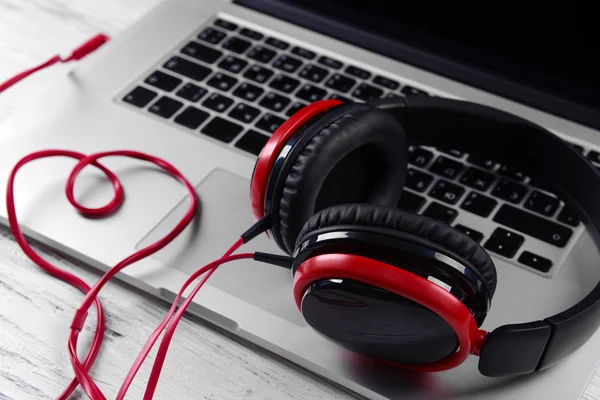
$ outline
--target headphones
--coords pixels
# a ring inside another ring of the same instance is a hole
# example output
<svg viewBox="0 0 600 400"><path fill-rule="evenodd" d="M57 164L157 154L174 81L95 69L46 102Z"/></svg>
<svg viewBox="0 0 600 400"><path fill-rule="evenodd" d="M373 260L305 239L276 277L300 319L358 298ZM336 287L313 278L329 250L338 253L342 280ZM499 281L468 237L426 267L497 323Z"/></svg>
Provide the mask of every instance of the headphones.
<svg viewBox="0 0 600 400"><path fill-rule="evenodd" d="M489 333L479 329L488 313L497 283L495 266L487 252L468 236L439 221L396 208L405 182L408 144L455 149L498 161L547 179L588 225L596 244L600 246L600 175L588 161L567 143L544 128L508 113L465 101L417 96L378 100L368 104L323 100L306 106L281 125L264 146L255 165L251 186L251 205L255 220L268 220L268 233L282 250L292 256L293 292L296 305L309 325L321 334L348 349L403 368L425 372L442 371L458 366L471 354L480 357L478 367L483 375L496 377L526 374L550 367L583 345L600 326L600 283L580 302L567 310L542 320L501 326Z"/></svg>

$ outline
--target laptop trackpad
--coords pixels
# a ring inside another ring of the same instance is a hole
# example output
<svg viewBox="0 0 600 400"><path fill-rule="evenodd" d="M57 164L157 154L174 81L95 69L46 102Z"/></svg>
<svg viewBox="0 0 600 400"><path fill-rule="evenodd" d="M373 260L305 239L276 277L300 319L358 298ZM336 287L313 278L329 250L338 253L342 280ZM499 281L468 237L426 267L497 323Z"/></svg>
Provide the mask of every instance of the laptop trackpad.
<svg viewBox="0 0 600 400"><path fill-rule="evenodd" d="M196 188L200 201L200 208L196 219L171 243L153 256L160 261L187 274L191 274L207 263L221 256L240 235L252 225L254 221L251 213L249 193L250 181L224 170L215 169ZM289 270L248 260L241 260L220 266L210 279L209 284L300 326L306 325L294 303L292 293L292 278ZM189 200L185 198L137 245L138 249L148 245L163 236L175 226L188 208ZM283 254L272 240L263 234L244 246L238 252L260 251Z"/></svg>

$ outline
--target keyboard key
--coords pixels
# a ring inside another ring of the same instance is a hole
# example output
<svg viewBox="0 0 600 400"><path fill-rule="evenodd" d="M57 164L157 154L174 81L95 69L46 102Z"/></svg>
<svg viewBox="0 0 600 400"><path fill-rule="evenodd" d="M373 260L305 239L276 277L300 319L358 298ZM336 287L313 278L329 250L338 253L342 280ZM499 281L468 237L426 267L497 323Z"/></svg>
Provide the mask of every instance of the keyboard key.
<svg viewBox="0 0 600 400"><path fill-rule="evenodd" d="M557 220L564 223L575 227L579 225L580 221L578 217L573 212L570 207L566 206L564 206L557 218Z"/></svg>
<svg viewBox="0 0 600 400"><path fill-rule="evenodd" d="M492 238L488 239L484 245L484 248L488 250L508 258L512 258L516 253L518 249L518 246L511 245L492 237Z"/></svg>
<svg viewBox="0 0 600 400"><path fill-rule="evenodd" d="M584 148L583 146L572 143L569 143L576 150L580 153L584 154Z"/></svg>
<svg viewBox="0 0 600 400"><path fill-rule="evenodd" d="M229 91L238 81L237 79L225 74L221 73L216 73L212 78L208 80L207 84L212 87L214 87L223 91Z"/></svg>
<svg viewBox="0 0 600 400"><path fill-rule="evenodd" d="M325 56L321 56L318 60L319 63L327 66L334 69L340 69L343 65L343 63L339 61Z"/></svg>
<svg viewBox="0 0 600 400"><path fill-rule="evenodd" d="M252 65L243 75L243 76L259 83L264 83L274 75L274 73L272 70L262 67L258 65Z"/></svg>
<svg viewBox="0 0 600 400"><path fill-rule="evenodd" d="M301 81L282 74L275 76L275 78L270 82L269 86L273 88L286 93L290 93L294 91L299 85Z"/></svg>
<svg viewBox="0 0 600 400"><path fill-rule="evenodd" d="M236 30L238 26L234 23L222 19L218 19L214 21L214 24L225 29L232 31Z"/></svg>
<svg viewBox="0 0 600 400"><path fill-rule="evenodd" d="M244 36L254 40L261 40L264 36L264 35L258 32L247 28L242 28L239 33Z"/></svg>
<svg viewBox="0 0 600 400"><path fill-rule="evenodd" d="M302 61L296 58L286 55L282 55L276 59L273 63L274 67L291 73L296 71L302 64Z"/></svg>
<svg viewBox="0 0 600 400"><path fill-rule="evenodd" d="M590 151L587 155L588 160L589 160L593 163L600 164L600 153L595 151Z"/></svg>
<svg viewBox="0 0 600 400"><path fill-rule="evenodd" d="M340 95L336 93L332 93L329 97L329 99L335 99L344 102L352 102L352 100L346 97Z"/></svg>
<svg viewBox="0 0 600 400"><path fill-rule="evenodd" d="M326 81L325 86L329 87L343 93L347 92L353 87L356 82L355 80L346 76L336 73Z"/></svg>
<svg viewBox="0 0 600 400"><path fill-rule="evenodd" d="M455 179L460 173L465 166L461 163L453 160L443 156L439 156L432 165L429 170L437 174L445 177L449 179Z"/></svg>
<svg viewBox="0 0 600 400"><path fill-rule="evenodd" d="M227 56L218 64L218 68L219 67L233 73L238 73L242 70L248 65L247 61L240 59L234 56Z"/></svg>
<svg viewBox="0 0 600 400"><path fill-rule="evenodd" d="M399 95L396 93L390 92L388 93L383 97L386 98L398 98L403 97Z"/></svg>
<svg viewBox="0 0 600 400"><path fill-rule="evenodd" d="M281 50L285 50L290 46L288 43L281 40L274 38L270 37L265 40L265 43Z"/></svg>
<svg viewBox="0 0 600 400"><path fill-rule="evenodd" d="M399 86L399 83L396 81L379 75L373 78L373 83L377 84L378 85L392 90L396 90Z"/></svg>
<svg viewBox="0 0 600 400"><path fill-rule="evenodd" d="M267 141L268 141L269 137L258 132L253 130L249 130L244 136L236 142L235 147L239 148L257 156L259 155Z"/></svg>
<svg viewBox="0 0 600 400"><path fill-rule="evenodd" d="M406 187L410 188L419 192L424 192L433 180L433 176L430 175L411 168L409 168L407 172Z"/></svg>
<svg viewBox="0 0 600 400"><path fill-rule="evenodd" d="M143 81L148 84L156 87L165 91L169 92L175 89L182 81L182 80L160 71L156 71Z"/></svg>
<svg viewBox="0 0 600 400"><path fill-rule="evenodd" d="M249 83L244 82L239 85L237 89L233 93L234 95L242 98L248 101L254 101L260 97L264 93L263 89L259 87Z"/></svg>
<svg viewBox="0 0 600 400"><path fill-rule="evenodd" d="M326 95L326 91L322 89L309 84L306 84L296 93L296 97L305 100L309 102L314 102L322 99Z"/></svg>
<svg viewBox="0 0 600 400"><path fill-rule="evenodd" d="M263 63L267 63L271 61L275 57L277 53L271 49L261 46L257 46L248 52L247 57L258 61Z"/></svg>
<svg viewBox="0 0 600 400"><path fill-rule="evenodd" d="M222 52L203 45L196 42L189 42L185 47L181 49L181 53L187 55L196 59L204 62L210 64L214 63L223 53Z"/></svg>
<svg viewBox="0 0 600 400"><path fill-rule="evenodd" d="M123 101L138 107L144 107L157 96L157 93L143 87L139 86L135 88L123 98Z"/></svg>
<svg viewBox="0 0 600 400"><path fill-rule="evenodd" d="M432 197L445 202L449 204L456 204L458 200L464 193L465 189L460 186L451 183L444 180L438 180L434 187L429 191L429 195Z"/></svg>
<svg viewBox="0 0 600 400"><path fill-rule="evenodd" d="M239 125L219 117L214 117L211 121L202 128L201 132L209 136L224 142L229 143L244 129Z"/></svg>
<svg viewBox="0 0 600 400"><path fill-rule="evenodd" d="M203 101L202 105L212 110L220 112L224 112L233 104L233 100L225 96L223 96L217 93L212 93L208 98Z"/></svg>
<svg viewBox="0 0 600 400"><path fill-rule="evenodd" d="M552 261L543 257L539 256L528 251L525 251L519 256L518 261L522 264L542 272L548 272L552 266Z"/></svg>
<svg viewBox="0 0 600 400"><path fill-rule="evenodd" d="M366 83L362 83L353 91L352 96L365 101L372 99L380 98L384 92L382 90Z"/></svg>
<svg viewBox="0 0 600 400"><path fill-rule="evenodd" d="M191 83L187 83L181 88L176 92L176 95L192 102L196 102L201 98L207 93L206 89L198 86Z"/></svg>
<svg viewBox="0 0 600 400"><path fill-rule="evenodd" d="M521 172L508 167L503 165L504 166L501 166L498 172L502 175L517 181L520 182L524 181L525 177L525 175Z"/></svg>
<svg viewBox="0 0 600 400"><path fill-rule="evenodd" d="M172 71L189 78L197 81L201 81L209 75L212 71L211 69L193 62L184 59L180 57L174 56L168 61L164 65L165 68Z"/></svg>
<svg viewBox="0 0 600 400"><path fill-rule="evenodd" d="M229 112L229 116L242 122L249 123L253 120L260 114L260 110L256 108L250 106L243 103L239 103Z"/></svg>
<svg viewBox="0 0 600 400"><path fill-rule="evenodd" d="M207 42L213 44L217 44L223 40L227 35L227 34L219 30L209 27L205 29L198 35L199 39Z"/></svg>
<svg viewBox="0 0 600 400"><path fill-rule="evenodd" d="M496 228L490 237L497 239L502 242L518 247L521 246L524 241L524 237L523 236L507 230L502 228Z"/></svg>
<svg viewBox="0 0 600 400"><path fill-rule="evenodd" d="M206 112L191 106L189 106L173 120L175 122L191 129L196 129L209 117L209 113Z"/></svg>
<svg viewBox="0 0 600 400"><path fill-rule="evenodd" d="M401 90L402 93L407 96L424 96L428 95L428 93L422 90L413 87L408 85L405 85Z"/></svg>
<svg viewBox="0 0 600 400"><path fill-rule="evenodd" d="M165 96L163 96L147 109L152 113L160 116L164 118L169 118L175 114L183 105L183 103Z"/></svg>
<svg viewBox="0 0 600 400"><path fill-rule="evenodd" d="M402 195L398 204L398 208L408 212L417 213L422 206L425 202L425 198L407 191L403 191Z"/></svg>
<svg viewBox="0 0 600 400"><path fill-rule="evenodd" d="M328 75L328 71L320 67L310 64L308 64L300 71L299 76L308 80L315 82L320 82Z"/></svg>
<svg viewBox="0 0 600 400"><path fill-rule="evenodd" d="M496 165L497 164L495 161L487 159L480 158L476 156L470 155L469 155L467 159L467 161L473 164L484 168L489 170L493 169Z"/></svg>
<svg viewBox="0 0 600 400"><path fill-rule="evenodd" d="M494 175L475 168L469 168L465 174L461 177L460 182L466 185L481 191L486 191L491 185L495 179Z"/></svg>
<svg viewBox="0 0 600 400"><path fill-rule="evenodd" d="M506 204L504 204L492 219L496 222L543 241L554 245L558 247L564 247L568 241L572 234L572 230L556 223Z"/></svg>
<svg viewBox="0 0 600 400"><path fill-rule="evenodd" d="M527 188L524 186L513 182L506 179L501 179L496 185L492 191L493 195L502 199L516 204L520 202L527 192Z"/></svg>
<svg viewBox="0 0 600 400"><path fill-rule="evenodd" d="M295 54L304 58L311 60L315 58L316 55L317 54L309 50L299 47L295 46L291 51L291 53Z"/></svg>
<svg viewBox="0 0 600 400"><path fill-rule="evenodd" d="M260 102L259 105L277 112L281 112L290 104L291 100L288 98L280 95L273 92L269 92Z"/></svg>
<svg viewBox="0 0 600 400"><path fill-rule="evenodd" d="M255 124L255 126L266 131L270 133L274 133L277 129L285 120L281 118L269 113L265 113Z"/></svg>
<svg viewBox="0 0 600 400"><path fill-rule="evenodd" d="M560 204L560 202L557 198L549 196L536 190L534 190L526 201L524 207L531 210L541 214L549 217L555 214Z"/></svg>
<svg viewBox="0 0 600 400"><path fill-rule="evenodd" d="M424 167L430 162L433 157L433 153L425 149L417 147L411 147L409 150L409 163L419 167Z"/></svg>
<svg viewBox="0 0 600 400"><path fill-rule="evenodd" d="M483 239L484 235L481 233L465 226L463 225L457 224L454 228L468 236L472 239L478 243Z"/></svg>
<svg viewBox="0 0 600 400"><path fill-rule="evenodd" d="M244 53L251 45L251 42L234 36L229 38L222 46L224 49L240 54Z"/></svg>
<svg viewBox="0 0 600 400"><path fill-rule="evenodd" d="M294 102L286 112L285 114L288 116L291 116L301 109L305 107L307 104L299 102Z"/></svg>
<svg viewBox="0 0 600 400"><path fill-rule="evenodd" d="M498 202L493 199L478 193L471 191L467 196L461 205L461 208L482 217L488 217L493 210L496 206Z"/></svg>
<svg viewBox="0 0 600 400"><path fill-rule="evenodd" d="M363 69L353 66L348 66L345 70L345 72L349 74L364 80L370 79L371 73Z"/></svg>
<svg viewBox="0 0 600 400"><path fill-rule="evenodd" d="M423 213L423 215L440 221L444 223L449 224L455 219L458 214L459 213L455 210L442 205L436 202L432 202Z"/></svg>

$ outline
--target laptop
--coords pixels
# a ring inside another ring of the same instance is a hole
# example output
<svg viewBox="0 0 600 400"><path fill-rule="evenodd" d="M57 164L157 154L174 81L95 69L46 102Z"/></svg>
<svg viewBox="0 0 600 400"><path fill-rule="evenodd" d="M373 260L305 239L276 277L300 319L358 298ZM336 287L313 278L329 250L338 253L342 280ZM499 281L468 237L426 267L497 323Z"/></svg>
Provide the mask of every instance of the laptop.
<svg viewBox="0 0 600 400"><path fill-rule="evenodd" d="M594 46L584 43L594 25L573 19L569 9L549 10L543 18L523 3L518 9L458 8L452 2L433 6L417 2L296 0L167 0L39 95L4 125L0 148L0 185L5 187L9 171L19 158L38 149L63 148L88 153L111 149L132 149L156 155L176 165L195 186L202 206L194 223L167 248L121 272L118 278L150 294L170 301L191 272L221 255L253 221L250 210L249 185L254 163L264 143L283 121L306 104L326 97L360 102L387 96L439 96L470 100L514 113L550 129L600 165L600 84L586 52ZM592 266L599 256L587 232L570 208L544 186L543 180L483 158L452 149L412 148L406 188L398 207L434 217L471 234L494 256L499 282L490 313L482 328L490 331L499 325L537 319L559 312L583 297L600 280L600 271ZM526 398L571 399L580 396L600 357L600 332L564 362L547 370L517 379L481 377L474 355L454 370L421 375L386 367L352 355L317 334L303 320L293 303L290 270L241 260L221 267L199 294L190 312L234 335L251 342L359 396L374 399L505 399ZM114 158L102 162L121 177L127 200L118 212L106 219L87 219L78 214L64 197L64 184L74 161L57 159L38 161L22 170L16 184L17 210L27 235L103 271L165 233L184 213L188 202L184 189L173 179L138 161ZM76 186L76 197L86 205L97 206L111 199L111 188L99 171L85 170ZM265 234L247 246L248 250L281 253ZM494 246L494 237L508 233L515 239L510 246ZM5 205L1 204L0 217L7 224ZM508 205L515 207L513 213L498 212Z"/></svg>

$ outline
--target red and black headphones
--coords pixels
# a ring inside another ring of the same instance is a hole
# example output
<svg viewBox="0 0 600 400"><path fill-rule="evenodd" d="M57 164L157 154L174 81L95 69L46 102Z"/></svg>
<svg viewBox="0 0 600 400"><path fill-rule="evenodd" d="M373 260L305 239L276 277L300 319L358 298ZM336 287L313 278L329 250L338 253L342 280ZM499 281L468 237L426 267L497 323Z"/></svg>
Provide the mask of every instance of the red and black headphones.
<svg viewBox="0 0 600 400"><path fill-rule="evenodd" d="M543 176L588 224L596 243L600 246L600 175L586 159L562 139L541 127L513 115L469 102L427 97L382 99L369 104L345 103L335 100L318 101L300 110L282 125L267 142L258 158L252 178L251 201L255 219L268 221L270 235L280 248L293 257L294 293L295 302L309 325L341 346L383 361L418 371L439 371L459 366L470 354L479 355L479 371L486 376L509 376L529 373L547 368L573 352L588 340L600 325L600 283L580 302L566 311L539 321L502 326L489 333L479 329L489 310L497 282L494 262L480 245L464 234L441 222L397 209L405 178L408 145L421 145L460 150L507 164L536 176Z"/></svg>

